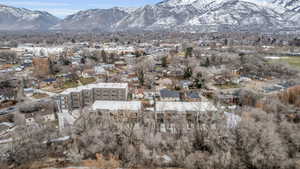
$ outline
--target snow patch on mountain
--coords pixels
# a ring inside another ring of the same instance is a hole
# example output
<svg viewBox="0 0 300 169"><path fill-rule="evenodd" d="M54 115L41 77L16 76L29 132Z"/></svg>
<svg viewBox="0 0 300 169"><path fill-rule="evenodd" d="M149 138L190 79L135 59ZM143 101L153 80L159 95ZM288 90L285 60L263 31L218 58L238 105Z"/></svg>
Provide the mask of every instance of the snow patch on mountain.
<svg viewBox="0 0 300 169"><path fill-rule="evenodd" d="M54 25L60 20L47 12L39 11L33 11L23 8L17 8L9 6L4 5L0 5L0 30L47 30L50 26Z"/></svg>

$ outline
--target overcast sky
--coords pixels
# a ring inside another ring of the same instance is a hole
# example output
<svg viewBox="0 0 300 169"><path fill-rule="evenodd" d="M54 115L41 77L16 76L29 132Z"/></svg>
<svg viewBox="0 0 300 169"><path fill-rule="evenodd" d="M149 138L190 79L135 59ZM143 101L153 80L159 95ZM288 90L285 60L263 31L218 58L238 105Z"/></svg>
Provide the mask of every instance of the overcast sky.
<svg viewBox="0 0 300 169"><path fill-rule="evenodd" d="M122 7L137 7L142 6L148 4L154 4L163 0L39 0L0 0L0 4L11 5L11 6L20 7L26 8L34 10L40 10L47 11L56 16L62 18L66 16L74 13L80 10L82 10L94 8L109 8L117 6Z"/></svg>

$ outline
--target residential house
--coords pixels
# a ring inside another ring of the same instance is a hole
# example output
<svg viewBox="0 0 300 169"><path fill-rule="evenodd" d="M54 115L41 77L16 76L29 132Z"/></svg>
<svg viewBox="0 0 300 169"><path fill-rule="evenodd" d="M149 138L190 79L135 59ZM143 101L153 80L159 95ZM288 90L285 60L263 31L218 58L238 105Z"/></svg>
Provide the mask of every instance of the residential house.
<svg viewBox="0 0 300 169"><path fill-rule="evenodd" d="M135 89L133 93L133 99L143 99L144 97L144 90L142 89Z"/></svg>
<svg viewBox="0 0 300 169"><path fill-rule="evenodd" d="M174 91L167 89L161 89L160 92L160 97L161 101L180 101L180 93L178 91Z"/></svg>
<svg viewBox="0 0 300 169"><path fill-rule="evenodd" d="M193 82L188 80L181 80L180 83L180 88L185 89L189 89L189 87L193 85Z"/></svg>
<svg viewBox="0 0 300 169"><path fill-rule="evenodd" d="M198 92L194 91L187 91L185 94L185 96L187 100L188 101L192 101L196 102L197 101L201 101L201 98Z"/></svg>

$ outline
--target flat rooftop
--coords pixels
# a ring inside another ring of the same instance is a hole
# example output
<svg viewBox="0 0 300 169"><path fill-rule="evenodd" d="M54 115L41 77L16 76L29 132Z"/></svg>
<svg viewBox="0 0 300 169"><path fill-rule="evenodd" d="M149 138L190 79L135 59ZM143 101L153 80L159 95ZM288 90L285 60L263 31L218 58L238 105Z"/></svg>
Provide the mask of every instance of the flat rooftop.
<svg viewBox="0 0 300 169"><path fill-rule="evenodd" d="M213 111L217 111L216 107L210 102L156 102L156 103L155 107L157 112L175 111L180 112L200 112Z"/></svg>
<svg viewBox="0 0 300 169"><path fill-rule="evenodd" d="M92 106L92 110L101 110L118 111L136 111L140 111L142 106L141 102L139 101L96 101Z"/></svg>
<svg viewBox="0 0 300 169"><path fill-rule="evenodd" d="M95 84L91 84L82 86L79 86L75 88L71 88L67 89L60 94L65 95L69 94L73 92L79 92L83 90L89 90L95 88L103 88L114 89L118 89L122 88L123 89L127 89L128 87L128 83L99 83Z"/></svg>

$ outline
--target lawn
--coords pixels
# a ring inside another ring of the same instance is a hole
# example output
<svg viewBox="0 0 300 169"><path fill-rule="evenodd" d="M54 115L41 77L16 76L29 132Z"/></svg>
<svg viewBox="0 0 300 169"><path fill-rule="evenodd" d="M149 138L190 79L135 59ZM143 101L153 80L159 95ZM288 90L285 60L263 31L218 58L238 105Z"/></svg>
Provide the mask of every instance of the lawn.
<svg viewBox="0 0 300 169"><path fill-rule="evenodd" d="M74 88L79 86L82 85L86 85L91 84L96 82L96 79L93 77L89 77L91 78L80 78L79 81L71 81L71 80L64 82L63 87L62 85L62 89Z"/></svg>
<svg viewBox="0 0 300 169"><path fill-rule="evenodd" d="M40 99L48 97L48 95L43 93L34 93L32 97L36 99Z"/></svg>
<svg viewBox="0 0 300 169"><path fill-rule="evenodd" d="M82 85L92 84L92 83L96 82L96 79L93 77L89 77L91 78L80 78L80 81Z"/></svg>
<svg viewBox="0 0 300 169"><path fill-rule="evenodd" d="M73 88L78 87L78 83L75 81L66 81L63 85L63 89Z"/></svg>

